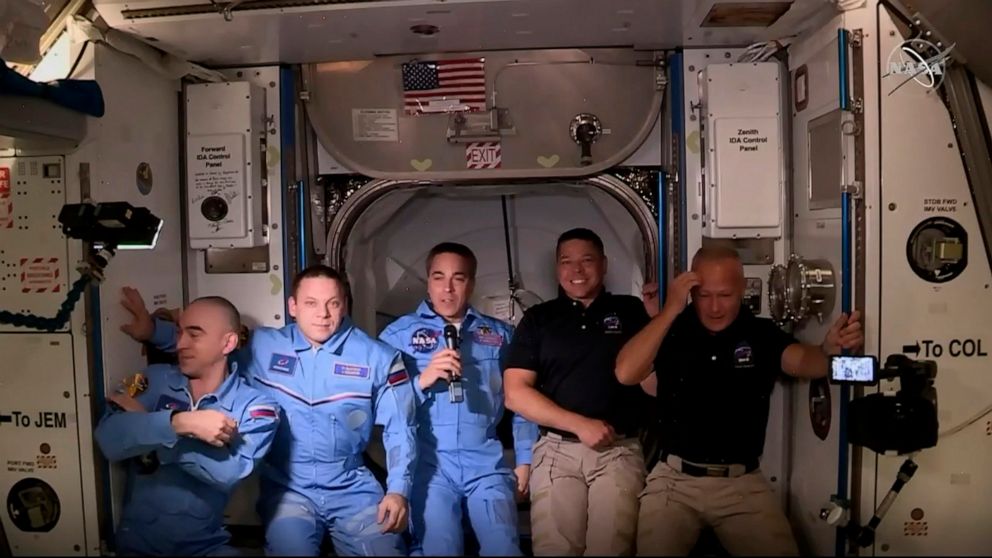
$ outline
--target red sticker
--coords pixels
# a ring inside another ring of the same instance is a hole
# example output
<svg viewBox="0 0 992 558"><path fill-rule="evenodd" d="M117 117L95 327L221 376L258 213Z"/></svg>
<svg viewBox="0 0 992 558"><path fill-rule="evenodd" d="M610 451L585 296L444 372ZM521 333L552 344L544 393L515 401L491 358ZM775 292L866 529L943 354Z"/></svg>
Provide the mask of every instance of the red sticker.
<svg viewBox="0 0 992 558"><path fill-rule="evenodd" d="M13 203L10 193L10 169L7 167L0 167L0 228L13 228Z"/></svg>
<svg viewBox="0 0 992 558"><path fill-rule="evenodd" d="M408 380L408 375L405 369L394 372L387 377L387 381L389 385L393 386L398 385Z"/></svg>
<svg viewBox="0 0 992 558"><path fill-rule="evenodd" d="M61 281L60 274L60 264L58 258L21 258L20 263L21 293L55 293L60 292Z"/></svg>

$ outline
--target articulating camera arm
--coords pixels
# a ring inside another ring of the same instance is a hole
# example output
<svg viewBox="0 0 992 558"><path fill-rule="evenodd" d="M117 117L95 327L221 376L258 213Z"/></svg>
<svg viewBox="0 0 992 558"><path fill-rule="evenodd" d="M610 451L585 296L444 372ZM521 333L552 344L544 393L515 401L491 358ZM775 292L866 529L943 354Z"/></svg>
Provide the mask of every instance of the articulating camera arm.
<svg viewBox="0 0 992 558"><path fill-rule="evenodd" d="M874 543L877 528L891 507L902 488L908 483L915 473L918 466L913 460L916 454L911 454L902 465L892 486L866 526L862 526L855 524L849 524L845 527L852 547L852 551L855 547L867 548Z"/></svg>
<svg viewBox="0 0 992 558"><path fill-rule="evenodd" d="M77 268L82 276L74 282L59 310L53 318L46 318L34 315L0 311L0 324L31 328L46 331L55 331L63 328L70 318L72 311L91 281L102 282L104 278L104 270L118 249L154 249L163 224L163 220L155 216L146 208L131 206L128 202L93 203L85 202L77 204L67 204L62 207L58 219L66 236L87 243L87 255Z"/></svg>
<svg viewBox="0 0 992 558"><path fill-rule="evenodd" d="M70 318L74 308L90 283L94 280L102 282L104 269L112 258L115 252L113 248L106 246L99 249L91 248L87 259L78 266L81 275L73 284L55 316L48 318L30 314L15 313L0 309L0 324L11 325L50 332L63 328Z"/></svg>

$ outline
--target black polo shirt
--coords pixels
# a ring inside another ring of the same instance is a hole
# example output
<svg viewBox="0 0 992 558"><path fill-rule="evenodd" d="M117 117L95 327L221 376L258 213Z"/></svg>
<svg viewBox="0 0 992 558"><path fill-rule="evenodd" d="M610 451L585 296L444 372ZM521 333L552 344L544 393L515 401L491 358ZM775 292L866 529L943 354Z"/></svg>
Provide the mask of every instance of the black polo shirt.
<svg viewBox="0 0 992 558"><path fill-rule="evenodd" d="M769 411L769 400L776 380L781 372L781 357L786 347L797 341L768 319L756 317L745 306L731 325L721 332L711 334L700 322L694 308L691 304L676 319L663 341L655 361L658 383L659 442L662 450L694 462L712 464L753 463L762 455Z"/></svg>
<svg viewBox="0 0 992 558"><path fill-rule="evenodd" d="M564 295L528 309L514 333L504 363L504 368L521 368L537 372L536 388L563 409L606 422L619 432L628 435L636 435L643 421L641 417L647 398L638 386L624 386L616 380L615 365L617 354L626 342L650 320L642 303L637 297L602 292L587 308Z"/></svg>

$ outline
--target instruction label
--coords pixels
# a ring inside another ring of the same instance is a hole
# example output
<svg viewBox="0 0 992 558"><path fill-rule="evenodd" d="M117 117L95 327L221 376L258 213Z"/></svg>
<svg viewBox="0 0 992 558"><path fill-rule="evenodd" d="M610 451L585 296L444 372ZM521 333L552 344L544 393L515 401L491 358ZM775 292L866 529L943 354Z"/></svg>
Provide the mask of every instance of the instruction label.
<svg viewBox="0 0 992 558"><path fill-rule="evenodd" d="M218 195L226 198L241 189L244 183L243 170L245 162L242 134L217 134L189 137L189 162L193 203L208 195Z"/></svg>
<svg viewBox="0 0 992 558"><path fill-rule="evenodd" d="M393 109L352 109L353 140L357 142L398 142L398 124L397 111Z"/></svg>
<svg viewBox="0 0 992 558"><path fill-rule="evenodd" d="M23 460L7 460L6 467L8 472L17 473L33 473L35 468L35 464L33 461Z"/></svg>
<svg viewBox="0 0 992 558"><path fill-rule="evenodd" d="M983 339L977 338L970 338L960 339L956 338L946 341L940 341L925 339L918 341L913 345L903 345L903 352L917 355L921 358L938 358L946 356L957 358L964 358L985 357L989 356L986 349L987 345L983 345Z"/></svg>
<svg viewBox="0 0 992 558"><path fill-rule="evenodd" d="M958 200L955 198L925 198L923 201L923 207L924 213L934 213L939 214L956 213L958 205Z"/></svg>
<svg viewBox="0 0 992 558"><path fill-rule="evenodd" d="M42 411L32 414L27 412L17 411L11 411L8 413L0 412L0 427L8 425L19 428L33 428L53 429L57 428L62 429L66 429L66 413L54 411Z"/></svg>

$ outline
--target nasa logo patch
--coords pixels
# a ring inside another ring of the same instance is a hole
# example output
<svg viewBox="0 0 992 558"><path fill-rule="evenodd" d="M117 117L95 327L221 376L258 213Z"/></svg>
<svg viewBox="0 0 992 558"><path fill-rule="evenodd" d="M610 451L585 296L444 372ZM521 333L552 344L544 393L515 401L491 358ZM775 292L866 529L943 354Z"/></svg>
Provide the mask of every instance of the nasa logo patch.
<svg viewBox="0 0 992 558"><path fill-rule="evenodd" d="M734 352L734 359L735 367L740 368L753 367L752 358L752 348L746 342L738 345Z"/></svg>
<svg viewBox="0 0 992 558"><path fill-rule="evenodd" d="M438 347L439 339L441 335L440 331L435 330L428 328L420 328L411 335L410 345L413 351L417 353L431 353Z"/></svg>

